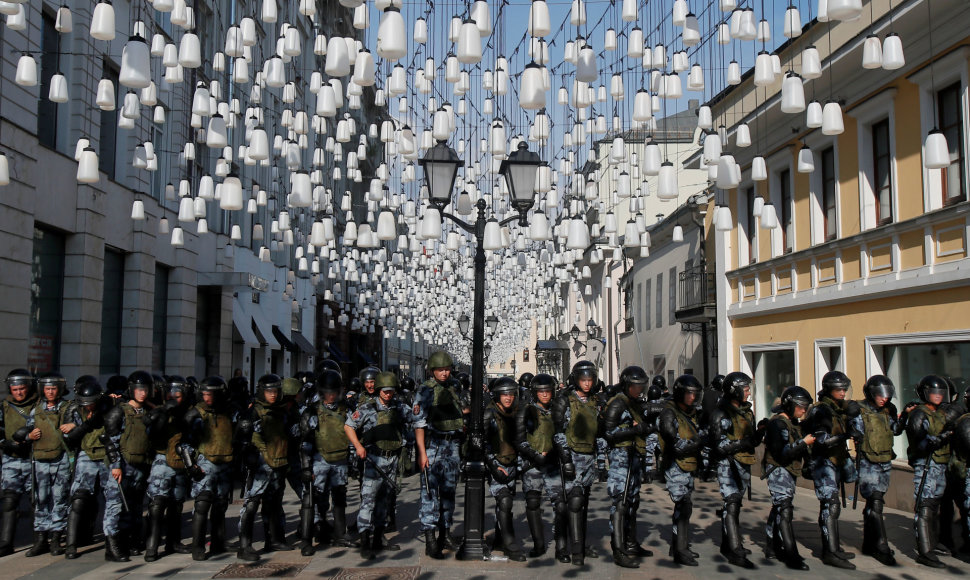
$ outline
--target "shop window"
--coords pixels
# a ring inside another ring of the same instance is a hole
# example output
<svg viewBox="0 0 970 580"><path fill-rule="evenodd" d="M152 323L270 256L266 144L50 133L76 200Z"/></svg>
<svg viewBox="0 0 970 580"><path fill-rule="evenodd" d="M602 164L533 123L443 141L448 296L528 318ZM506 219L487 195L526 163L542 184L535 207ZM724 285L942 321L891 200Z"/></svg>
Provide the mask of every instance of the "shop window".
<svg viewBox="0 0 970 580"><path fill-rule="evenodd" d="M59 362L61 336L65 250L65 236L48 229L35 228L31 274L31 294L28 357L29 368L36 373L48 372L59 368Z"/></svg>

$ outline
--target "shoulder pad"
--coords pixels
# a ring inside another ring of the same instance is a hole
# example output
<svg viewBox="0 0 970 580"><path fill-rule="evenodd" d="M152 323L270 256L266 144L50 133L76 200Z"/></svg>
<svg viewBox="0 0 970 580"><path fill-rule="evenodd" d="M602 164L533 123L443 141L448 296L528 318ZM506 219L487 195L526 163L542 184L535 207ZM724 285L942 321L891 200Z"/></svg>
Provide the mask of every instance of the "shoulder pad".
<svg viewBox="0 0 970 580"><path fill-rule="evenodd" d="M851 418L858 417L862 410L859 402L854 400L848 402L846 406L846 415Z"/></svg>
<svg viewBox="0 0 970 580"><path fill-rule="evenodd" d="M121 433L124 417L124 411L120 405L118 405L113 407L105 413L104 417L105 431L110 435L115 435Z"/></svg>

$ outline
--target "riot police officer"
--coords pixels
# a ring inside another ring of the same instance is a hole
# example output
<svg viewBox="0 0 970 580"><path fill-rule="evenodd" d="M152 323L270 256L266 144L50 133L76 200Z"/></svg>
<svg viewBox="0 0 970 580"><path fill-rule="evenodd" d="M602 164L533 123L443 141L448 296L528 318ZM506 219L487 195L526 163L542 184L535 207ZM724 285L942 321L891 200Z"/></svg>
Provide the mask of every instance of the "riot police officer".
<svg viewBox="0 0 970 580"><path fill-rule="evenodd" d="M570 381L576 388L566 390L565 394L555 399L553 405L553 417L556 427L556 443L563 452L563 475L567 498L567 512L571 550L571 564L581 566L585 563L585 556L598 557L596 551L586 545L587 512L590 489L596 476L595 466L596 440L600 433L599 412L593 390L597 378L596 367L590 361L579 361L572 368Z"/></svg>
<svg viewBox="0 0 970 580"><path fill-rule="evenodd" d="M888 544L883 516L884 497L889 488L892 465L894 437L902 433L906 423L906 416L915 406L908 406L901 418L891 400L895 394L895 388L888 376L874 375L867 380L863 388L864 400L850 403L847 407L850 433L854 440L857 457L859 492L866 502L863 512L863 536L862 553L872 556L885 565L892 566L896 564L893 551Z"/></svg>
<svg viewBox="0 0 970 580"><path fill-rule="evenodd" d="M419 516L426 541L426 554L437 559L443 558L441 548L457 549L461 543L450 534L455 506L455 494L460 464L460 446L464 436L464 411L459 395L452 386L447 384L453 368L453 361L445 351L437 351L429 357L427 367L431 376L417 393L413 410L415 434L419 469L423 472L424 482Z"/></svg>
<svg viewBox="0 0 970 580"><path fill-rule="evenodd" d="M531 383L533 403L520 404L516 419L516 439L519 452L526 462L526 467L522 477L523 486L526 496L526 516L534 546L528 557L540 557L546 552L542 515L542 497L544 491L546 499L554 506L554 524L553 529L556 557L559 562L570 563L570 558L567 540L566 505L560 470L561 451L557 450L554 440L555 428L552 416L552 398L557 385L556 379L545 373L536 374Z"/></svg>
<svg viewBox="0 0 970 580"><path fill-rule="evenodd" d="M189 480L184 461L176 450L180 444L187 427L185 416L191 405L191 394L189 385L183 377L171 374L163 379L165 403L148 412L151 443L155 454L149 471L147 493L149 500L149 525L146 541L145 562L156 561L164 527L166 553L188 553L192 551L181 543L181 526L183 506L189 491Z"/></svg>
<svg viewBox="0 0 970 580"><path fill-rule="evenodd" d="M518 377L519 395L517 399L519 405L528 404L532 402L533 392L531 388L531 383L535 376L533 373L525 372Z"/></svg>
<svg viewBox="0 0 970 580"><path fill-rule="evenodd" d="M695 405L704 388L694 376L684 374L675 380L672 399L661 413L659 420L659 427L664 455L664 474L667 490L674 503L672 522L671 553L676 563L689 566L697 566L696 555L690 549L689 525L692 512L692 492L694 488L694 474L700 466L700 451L705 434L698 425Z"/></svg>
<svg viewBox="0 0 970 580"><path fill-rule="evenodd" d="M187 472L193 481L191 491L194 504L192 523L192 560L202 561L213 555L225 552L225 517L232 485L232 471L231 466L234 456L234 432L237 422L248 423L248 418L240 420L239 410L230 404L228 386L221 376L211 376L202 380L199 386L201 401L186 412L185 421L187 428L181 443L175 448L185 463ZM211 526L210 551L206 554L206 536Z"/></svg>
<svg viewBox="0 0 970 580"><path fill-rule="evenodd" d="M53 555L63 555L62 538L65 530L69 507L70 475L71 460L63 434L67 429L69 403L63 398L67 391L66 379L57 372L49 372L38 379L40 399L30 413L28 424L31 429L29 439L33 441L32 448L34 476L36 481L34 525L34 545L25 555L31 557L49 552Z"/></svg>
<svg viewBox="0 0 970 580"><path fill-rule="evenodd" d="M716 463L717 479L723 502L722 511L722 537L720 551L730 563L749 569L754 567L742 545L739 518L744 495L751 485L751 467L755 461L754 451L762 440L765 430L756 428L750 400L752 378L742 372L733 372L721 378L719 391L722 397L710 414L710 422L712 446L712 462Z"/></svg>
<svg viewBox="0 0 970 580"><path fill-rule="evenodd" d="M365 405L373 401L378 395L375 382L378 375L381 371L378 367L370 366L360 371L358 378L361 386L357 400L357 406Z"/></svg>
<svg viewBox="0 0 970 580"><path fill-rule="evenodd" d="M75 387L75 405L72 405L70 423L76 425L65 435L69 445L79 449L76 461L74 479L71 489L71 509L68 519L65 554L67 559L77 558L78 535L89 505L95 502L94 491L99 486L104 496L105 504L102 528L105 535L105 560L123 562L130 560L119 537L123 501L121 485L123 462L120 450L106 431L106 415L112 407L112 399L105 396L101 386L94 377L82 377Z"/></svg>
<svg viewBox="0 0 970 580"><path fill-rule="evenodd" d="M300 460L308 456L311 462L312 492L309 506L305 495L301 512L301 527L304 537L303 555L312 555L312 532L314 506L320 519L321 533L321 545L330 542L339 546L348 546L352 544L346 537L347 524L346 517L349 446L350 442L343 428L350 410L341 397L341 376L333 370L325 370L316 377L317 401L303 412L301 423L304 440ZM333 511L333 527L327 525L327 514L332 501Z"/></svg>
<svg viewBox="0 0 970 580"><path fill-rule="evenodd" d="M611 498L610 523L612 533L611 544L615 565L628 568L639 568L636 557L652 556L652 552L641 547L636 535L642 468L641 464L646 448L645 436L656 430L656 425L648 421L641 405L640 397L647 384L648 374L639 366L628 366L622 370L619 379L620 392L608 402L603 418L605 439L610 446L609 459L608 492Z"/></svg>
<svg viewBox="0 0 970 580"><path fill-rule="evenodd" d="M770 532L768 543L773 546L772 550L790 569L808 570L808 566L798 552L792 524L793 512L793 501L796 485L796 480L802 469L802 463L808 456L809 448L815 441L814 435L810 433L803 435L798 423L807 413L812 401L810 394L803 387L793 386L783 391L780 406L768 422L765 437L766 452L764 458L767 467L765 472L773 506L769 514L768 528Z"/></svg>
<svg viewBox="0 0 970 580"><path fill-rule="evenodd" d="M916 514L917 563L936 568L946 567L935 554L939 525L939 509L946 482L946 469L951 455L950 440L953 432L941 407L949 390L946 380L936 375L927 375L921 379L917 386L917 394L922 403L911 412L906 427L909 442L908 455L910 464L914 469L914 491Z"/></svg>
<svg viewBox="0 0 970 580"><path fill-rule="evenodd" d="M525 561L525 556L515 545L515 538L512 514L516 478L518 474L517 465L518 458L515 445L515 417L517 410L518 383L510 377L503 377L494 382L491 388L492 402L485 408L484 423L486 434L486 461L491 477L490 492L495 501L496 529L493 547L503 552L511 561Z"/></svg>
<svg viewBox="0 0 970 580"><path fill-rule="evenodd" d="M361 556L366 560L374 559L376 553L382 550L400 550L399 545L384 541L383 535L386 512L390 506L389 492L398 485L394 480L406 430L411 428L411 414L408 408L395 399L399 384L396 375L390 371L377 374L375 381L378 394L377 398L359 408L346 419L345 432L358 457L364 461L361 501L357 516L357 526L360 534Z"/></svg>
<svg viewBox="0 0 970 580"><path fill-rule="evenodd" d="M848 438L846 407L848 402L847 395L851 385L849 378L841 371L830 371L823 375L817 402L811 407L803 427L817 437L812 449L811 471L816 495L820 502L819 523L822 539L822 563L844 569L856 569L849 560L855 556L842 551L840 542L839 519L841 511L840 490L846 483L855 481L856 476L854 463L850 461L846 442Z"/></svg>
<svg viewBox="0 0 970 580"><path fill-rule="evenodd" d="M13 553L15 531L18 517L17 511L23 492L33 493L31 451L33 441L27 435L33 430L28 427L31 409L38 401L35 377L26 369L14 369L7 374L6 383L10 397L0 403L0 448L3 452L3 464L0 473L0 545L0 557Z"/></svg>
<svg viewBox="0 0 970 580"><path fill-rule="evenodd" d="M644 482L651 483L662 476L662 472L658 471L659 435L660 434L655 430L645 436L644 475ZM666 404L663 398L663 389L658 385L652 383L647 389L645 411L650 421L656 424L660 413Z"/></svg>
<svg viewBox="0 0 970 580"><path fill-rule="evenodd" d="M970 471L966 467L970 461L970 410L956 420L953 447L953 454L956 459L953 463L962 464L963 475L962 518L961 526L965 532L970 526L970 500ZM970 553L970 542L965 536L963 544L957 553L962 560L967 561ZM964 391L963 403L965 409L970 409L970 386Z"/></svg>

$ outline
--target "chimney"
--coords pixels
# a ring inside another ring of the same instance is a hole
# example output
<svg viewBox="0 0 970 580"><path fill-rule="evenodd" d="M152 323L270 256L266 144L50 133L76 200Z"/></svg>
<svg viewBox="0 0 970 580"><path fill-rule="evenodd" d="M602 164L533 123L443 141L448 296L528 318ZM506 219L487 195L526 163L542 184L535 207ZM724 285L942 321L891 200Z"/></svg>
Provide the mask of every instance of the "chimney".
<svg viewBox="0 0 970 580"><path fill-rule="evenodd" d="M696 113L699 108L700 104L699 99L689 99L687 110L690 112Z"/></svg>

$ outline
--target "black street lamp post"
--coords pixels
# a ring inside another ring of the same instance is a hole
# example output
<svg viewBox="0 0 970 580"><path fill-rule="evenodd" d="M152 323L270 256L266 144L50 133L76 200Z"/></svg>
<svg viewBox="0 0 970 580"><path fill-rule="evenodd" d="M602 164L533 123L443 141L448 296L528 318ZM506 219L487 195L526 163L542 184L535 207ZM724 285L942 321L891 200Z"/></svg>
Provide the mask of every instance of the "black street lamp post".
<svg viewBox="0 0 970 580"><path fill-rule="evenodd" d="M444 211L451 198L459 167L464 165L453 149L440 140L419 162L423 168L430 202L443 218L447 218L463 230L475 235L476 247L474 262L475 276L472 339L472 380L468 454L466 466L464 541L458 553L458 559L485 559L487 555L484 542L485 476L483 387L485 374L485 332L486 322L493 331L499 320L493 317L485 321L485 265L484 237L486 222L486 202L482 198L476 202L477 218L472 224ZM526 141L520 141L517 150L501 163L500 172L505 178L512 197L511 205L519 213L500 222L501 227L517 220L520 226L528 226L527 213L534 204L536 174L541 162L537 154L528 150ZM458 322L467 328L467 318Z"/></svg>

